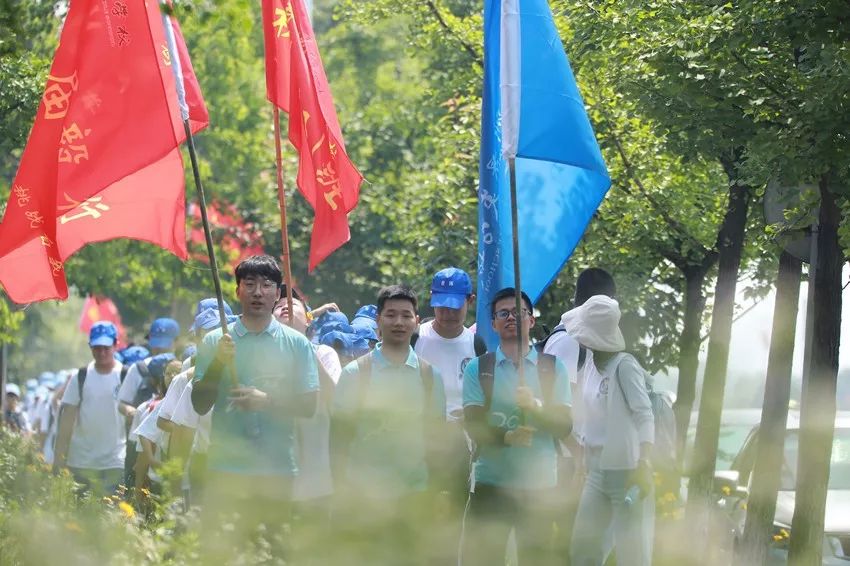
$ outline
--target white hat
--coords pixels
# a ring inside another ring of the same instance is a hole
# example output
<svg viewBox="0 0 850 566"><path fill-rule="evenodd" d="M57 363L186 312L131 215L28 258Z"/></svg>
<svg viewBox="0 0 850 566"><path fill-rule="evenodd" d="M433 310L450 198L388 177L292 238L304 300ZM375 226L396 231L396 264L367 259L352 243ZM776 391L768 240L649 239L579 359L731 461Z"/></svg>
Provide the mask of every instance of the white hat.
<svg viewBox="0 0 850 566"><path fill-rule="evenodd" d="M12 394L16 396L20 399L21 395L21 391L19 386L14 383L7 383L5 387L5 394Z"/></svg>
<svg viewBox="0 0 850 566"><path fill-rule="evenodd" d="M581 345L594 351L609 352L619 352L625 350L625 341L619 326L621 314L617 301L605 295L597 295L590 298L582 305L567 312L562 316L561 321L567 333L578 341Z"/></svg>

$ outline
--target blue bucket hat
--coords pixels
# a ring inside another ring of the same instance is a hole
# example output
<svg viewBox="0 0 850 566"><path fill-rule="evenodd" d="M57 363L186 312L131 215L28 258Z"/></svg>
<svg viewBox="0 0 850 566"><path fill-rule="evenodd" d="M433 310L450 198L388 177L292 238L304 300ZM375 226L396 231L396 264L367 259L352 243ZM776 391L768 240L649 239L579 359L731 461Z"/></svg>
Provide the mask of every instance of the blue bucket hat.
<svg viewBox="0 0 850 566"><path fill-rule="evenodd" d="M319 339L319 343L330 346L345 353L350 352L356 337L353 333L348 333L336 330L331 331L323 334Z"/></svg>
<svg viewBox="0 0 850 566"><path fill-rule="evenodd" d="M214 308L207 309L197 314L190 330L191 333L196 334L200 331L206 332L220 327L220 314L216 305ZM226 318L228 324L236 321L238 317L229 313ZM225 312L227 312L228 308L225 308Z"/></svg>
<svg viewBox="0 0 850 566"><path fill-rule="evenodd" d="M377 318L377 305L365 305L359 308L355 314L353 321L359 319L370 319L376 322Z"/></svg>
<svg viewBox="0 0 850 566"><path fill-rule="evenodd" d="M432 280L430 305L433 307L445 307L455 309L460 309L466 301L468 296L472 294L472 285L468 273L458 268L450 267L437 272Z"/></svg>
<svg viewBox="0 0 850 566"><path fill-rule="evenodd" d="M150 352L146 347L135 345L124 349L119 352L123 364L132 364L144 360L150 356Z"/></svg>
<svg viewBox="0 0 850 566"><path fill-rule="evenodd" d="M211 309L218 311L218 300L214 297L209 297L211 298L206 298L199 301L196 308L196 317L205 311ZM224 309L227 316L233 315L232 309L225 299L223 302Z"/></svg>
<svg viewBox="0 0 850 566"><path fill-rule="evenodd" d="M180 335L180 329L179 324L174 320L170 318L158 318L151 325L148 337L148 343L151 348L172 348L174 344L174 340Z"/></svg>
<svg viewBox="0 0 850 566"><path fill-rule="evenodd" d="M361 324L353 325L356 320L352 323L355 333L358 338L368 340L374 341L378 341L378 337L375 329L365 324Z"/></svg>
<svg viewBox="0 0 850 566"><path fill-rule="evenodd" d="M114 324L108 321L98 321L93 324L89 333L89 345L93 347L96 346L112 346L116 343L117 337L117 330Z"/></svg>

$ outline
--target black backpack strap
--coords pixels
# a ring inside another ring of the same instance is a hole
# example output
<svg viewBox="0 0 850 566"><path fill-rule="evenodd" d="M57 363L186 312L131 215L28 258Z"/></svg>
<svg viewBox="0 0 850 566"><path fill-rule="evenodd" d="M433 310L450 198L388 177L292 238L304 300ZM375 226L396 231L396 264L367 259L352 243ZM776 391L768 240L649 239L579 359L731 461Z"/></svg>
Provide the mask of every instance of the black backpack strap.
<svg viewBox="0 0 850 566"><path fill-rule="evenodd" d="M136 362L135 366L139 372L143 379L149 378L151 374L148 366L143 359L142 361Z"/></svg>
<svg viewBox="0 0 850 566"><path fill-rule="evenodd" d="M84 385L87 375L87 366L84 366L80 368L79 367L77 375L78 381L78 385L79 407L81 407L83 398Z"/></svg>
<svg viewBox="0 0 850 566"><path fill-rule="evenodd" d="M417 332L411 335L410 346L415 349L416 344L419 338L419 333Z"/></svg>
<svg viewBox="0 0 850 566"><path fill-rule="evenodd" d="M493 393L496 354L491 351L479 357L478 377L484 398L484 409L485 413L489 412L491 406Z"/></svg>
<svg viewBox="0 0 850 566"><path fill-rule="evenodd" d="M473 345L474 347L475 356L478 357L482 356L487 353L487 347L486 343L483 338L479 335L475 333Z"/></svg>
<svg viewBox="0 0 850 566"><path fill-rule="evenodd" d="M585 346L579 345L579 352L577 362L577 370L581 370L584 366L587 358L587 349Z"/></svg>
<svg viewBox="0 0 850 566"><path fill-rule="evenodd" d="M126 365L122 365L122 368L120 372L120 382L122 385L124 381L129 370L131 366L124 364Z"/></svg>

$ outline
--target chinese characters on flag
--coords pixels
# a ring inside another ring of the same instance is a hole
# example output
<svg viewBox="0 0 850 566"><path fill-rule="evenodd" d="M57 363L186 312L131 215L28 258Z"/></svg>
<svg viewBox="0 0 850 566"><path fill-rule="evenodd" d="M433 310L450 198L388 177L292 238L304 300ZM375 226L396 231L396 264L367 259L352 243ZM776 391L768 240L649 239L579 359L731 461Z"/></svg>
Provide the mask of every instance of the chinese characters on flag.
<svg viewBox="0 0 850 566"><path fill-rule="evenodd" d="M299 153L299 166L297 180L299 190L315 211L309 258L310 272L334 251L350 239L347 215L357 204L362 176L347 156L330 90L307 13L302 0L263 0L263 17L265 41L267 98L289 115L288 137Z"/></svg>
<svg viewBox="0 0 850 566"><path fill-rule="evenodd" d="M0 229L0 282L11 299L19 304L68 296L64 267L67 258L88 243L124 237L152 242L185 259L187 254L185 237L184 170L178 146L185 138L179 106L171 52L167 49L165 24L174 28L192 129L196 131L207 125L208 117L181 34L174 19L162 15L158 2L139 0L74 0L71 4L32 129L18 169ZM103 269L118 269L116 264L104 260Z"/></svg>

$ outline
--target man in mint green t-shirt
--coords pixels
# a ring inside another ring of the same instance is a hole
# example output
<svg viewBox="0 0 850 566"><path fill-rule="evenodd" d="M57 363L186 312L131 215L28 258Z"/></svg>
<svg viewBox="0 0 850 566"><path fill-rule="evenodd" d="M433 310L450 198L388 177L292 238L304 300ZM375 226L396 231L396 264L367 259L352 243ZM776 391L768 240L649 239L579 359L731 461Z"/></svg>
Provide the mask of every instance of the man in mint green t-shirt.
<svg viewBox="0 0 850 566"><path fill-rule="evenodd" d="M569 380L565 366L554 357L541 354L529 346L528 333L534 322L530 299L522 292L523 309L517 314L514 289L508 288L497 292L491 305L492 325L501 340L497 351L472 360L465 368L463 382L463 397L465 425L476 446L473 488L468 501L464 524L462 551L462 564L504 564L506 544L511 529L515 529L520 566L559 563L552 552L553 494L557 484L557 440L568 435L571 429ZM519 358L523 363L524 381L520 382L517 367ZM518 352L517 335L522 332L523 352ZM488 364L493 374L485 377L482 369Z"/></svg>
<svg viewBox="0 0 850 566"><path fill-rule="evenodd" d="M236 267L237 293L242 309L241 318L229 325L225 335L219 328L206 335L198 350L192 394L193 408L203 416L213 407L211 437L208 461L209 475L204 507L204 530L208 537L207 551L213 553L230 549L225 536L216 528L226 515L236 512L240 518L233 536L242 539L261 523L272 538L279 536L289 513L293 478L299 472L295 449L295 417L311 417L316 409L319 386L317 365L311 344L303 335L279 323L272 315L274 306L280 296L281 272L277 262L269 256L251 256Z"/></svg>
<svg viewBox="0 0 850 566"><path fill-rule="evenodd" d="M338 497L337 530L353 544L360 544L360 558L378 563L396 563L414 562L425 555L415 549L428 529L429 446L437 442L445 416L445 395L442 380L437 370L419 359L409 344L418 322L416 297L408 287L394 285L381 290L377 303L377 320L382 339L371 353L350 363L344 368L336 389L334 404L333 446Z"/></svg>

